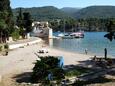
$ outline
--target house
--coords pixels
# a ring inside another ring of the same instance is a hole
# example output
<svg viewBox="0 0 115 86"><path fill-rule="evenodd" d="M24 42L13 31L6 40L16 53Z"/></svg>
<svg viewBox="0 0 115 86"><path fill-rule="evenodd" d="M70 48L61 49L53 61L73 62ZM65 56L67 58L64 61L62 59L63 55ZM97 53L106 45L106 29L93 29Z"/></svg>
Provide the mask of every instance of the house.
<svg viewBox="0 0 115 86"><path fill-rule="evenodd" d="M39 22L35 21L32 23L32 27L33 29L31 35L31 36L42 37L51 37L52 35L52 30L49 26L48 22Z"/></svg>

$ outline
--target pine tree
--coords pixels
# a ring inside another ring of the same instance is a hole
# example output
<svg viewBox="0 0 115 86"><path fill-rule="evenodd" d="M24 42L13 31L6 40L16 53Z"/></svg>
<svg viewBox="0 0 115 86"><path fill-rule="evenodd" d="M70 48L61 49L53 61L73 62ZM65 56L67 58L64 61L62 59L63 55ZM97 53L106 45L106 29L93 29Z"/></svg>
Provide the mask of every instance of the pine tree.
<svg viewBox="0 0 115 86"><path fill-rule="evenodd" d="M23 18L24 22L24 28L26 28L26 33L28 33L32 31L32 26L31 28L32 22L30 13L26 12L24 12L23 14L24 16L24 20Z"/></svg>
<svg viewBox="0 0 115 86"><path fill-rule="evenodd" d="M11 24L13 24L12 19L12 12L10 6L10 1L8 0L0 0L0 42L6 42L6 41L8 37L11 32L11 29L13 25Z"/></svg>

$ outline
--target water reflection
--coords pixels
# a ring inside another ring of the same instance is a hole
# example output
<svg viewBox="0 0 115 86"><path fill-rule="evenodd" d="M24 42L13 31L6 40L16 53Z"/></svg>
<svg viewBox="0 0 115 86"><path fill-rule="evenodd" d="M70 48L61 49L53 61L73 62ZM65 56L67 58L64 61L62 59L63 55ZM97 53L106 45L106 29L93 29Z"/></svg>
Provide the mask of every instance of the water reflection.
<svg viewBox="0 0 115 86"><path fill-rule="evenodd" d="M82 39L60 39L62 40L58 39L54 39L53 42L52 46L59 49L63 49L67 51L77 52L82 53L84 53L84 50L87 49L88 49L88 54L101 55L105 56L104 55L104 48L107 48L108 52L108 55L113 56L115 56L115 51L114 53L115 49L115 41L114 39L111 43L108 39L104 38L104 34L107 34L104 32L87 32L86 34L85 32L85 37Z"/></svg>
<svg viewBox="0 0 115 86"><path fill-rule="evenodd" d="M49 46L52 47L53 47L53 39L49 39L48 42L49 40Z"/></svg>

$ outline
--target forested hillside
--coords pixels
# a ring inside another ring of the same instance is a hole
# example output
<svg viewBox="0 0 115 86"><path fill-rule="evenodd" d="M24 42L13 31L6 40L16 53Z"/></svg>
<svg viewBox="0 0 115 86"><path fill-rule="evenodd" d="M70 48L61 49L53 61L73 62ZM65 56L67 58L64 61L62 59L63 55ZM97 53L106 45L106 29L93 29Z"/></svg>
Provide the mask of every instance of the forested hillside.
<svg viewBox="0 0 115 86"><path fill-rule="evenodd" d="M22 8L22 12L29 12L34 20L43 20L56 19L62 19L70 17L70 16L65 13L57 8L52 6L46 6L44 7L40 7L26 8ZM15 8L17 9L13 9L14 16L16 19L17 14L19 10L19 8Z"/></svg>
<svg viewBox="0 0 115 86"><path fill-rule="evenodd" d="M59 30L63 30L63 25L65 20L65 26L67 30L67 31L71 31L73 29L71 28L84 27L83 29L86 31L107 31L107 27L111 20L114 24L115 20L115 6L92 6L84 8L79 9L75 8L66 7L66 8L59 9L55 7L51 6L46 6L44 7L40 7L26 8L22 8L22 13L27 12L29 12L31 16L33 19L34 20L41 21L48 20L52 20L50 21L51 25L51 29L52 28L57 31ZM16 17L19 13L19 8L15 8L17 9L13 9L13 12L15 20L16 20ZM56 19L63 19L60 22L54 21Z"/></svg>
<svg viewBox="0 0 115 86"><path fill-rule="evenodd" d="M62 19L70 17L73 17L74 19L89 18L114 18L115 16L115 6L92 6L84 8L79 8L81 9L77 8L73 8L67 7L60 9L57 8L52 6L47 6L43 7L39 7L27 8L22 8L23 13L24 12L28 12L33 16L31 17L35 20L42 20L57 19ZM15 8L17 9L13 9L14 18L15 17L16 17L19 10L19 8Z"/></svg>
<svg viewBox="0 0 115 86"><path fill-rule="evenodd" d="M89 6L91 7L87 7L82 9L75 13L74 14L77 19L80 18L113 18L114 17L115 19L115 6Z"/></svg>
<svg viewBox="0 0 115 86"><path fill-rule="evenodd" d="M73 19L76 15L74 14L79 11L81 8L75 8L69 7L66 7L59 9L73 17Z"/></svg>

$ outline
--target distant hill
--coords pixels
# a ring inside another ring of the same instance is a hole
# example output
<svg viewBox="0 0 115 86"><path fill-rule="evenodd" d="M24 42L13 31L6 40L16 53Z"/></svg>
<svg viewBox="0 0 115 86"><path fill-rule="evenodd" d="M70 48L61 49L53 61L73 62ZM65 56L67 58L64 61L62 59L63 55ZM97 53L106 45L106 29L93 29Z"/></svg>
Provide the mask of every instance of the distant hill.
<svg viewBox="0 0 115 86"><path fill-rule="evenodd" d="M91 7L87 7L80 10L75 13L74 14L75 17L78 18L109 18L114 17L115 19L115 6L89 6Z"/></svg>
<svg viewBox="0 0 115 86"><path fill-rule="evenodd" d="M66 13L74 17L76 15L73 15L81 9L82 8L75 8L70 7L66 7L59 9Z"/></svg>
<svg viewBox="0 0 115 86"><path fill-rule="evenodd" d="M43 20L56 19L61 19L71 17L59 9L55 7L51 6L46 6L44 7L40 7L26 8L22 8L22 11L25 12L29 12L34 20ZM15 19L18 13L19 9L19 8L15 8L17 9L13 9L13 12Z"/></svg>
<svg viewBox="0 0 115 86"><path fill-rule="evenodd" d="M77 8L65 7L61 9L55 8L57 7L50 6L46 6L44 7L40 7L26 8L22 8L22 11L25 12L30 12L32 16L33 19L36 20L40 20L38 21L42 20L57 19L62 19L70 17L72 18L73 17L74 19L85 18L115 18L115 6L91 6L84 8ZM13 9L14 18L16 19L17 14L19 10L19 8L15 8L17 9Z"/></svg>

